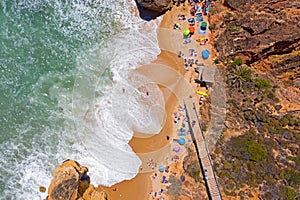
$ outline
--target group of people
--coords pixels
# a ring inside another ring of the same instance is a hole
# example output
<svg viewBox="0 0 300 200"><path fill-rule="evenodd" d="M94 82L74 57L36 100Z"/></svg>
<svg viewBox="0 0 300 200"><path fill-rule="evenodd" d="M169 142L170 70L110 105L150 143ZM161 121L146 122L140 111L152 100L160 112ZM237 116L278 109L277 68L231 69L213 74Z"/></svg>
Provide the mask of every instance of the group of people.
<svg viewBox="0 0 300 200"><path fill-rule="evenodd" d="M183 58L184 66L185 70L188 71L189 67L193 67L194 65L198 66L202 66L203 64L204 63L200 63L198 59L195 59L193 58L198 56L197 51L193 49L189 49L189 58L187 58L187 56L181 51L178 52L178 57L181 58L181 57Z"/></svg>
<svg viewBox="0 0 300 200"><path fill-rule="evenodd" d="M190 10L190 14L193 16L203 15L207 15L209 10L210 10L210 8L211 0L205 0L201 1L197 0L190 0L190 4L192 7Z"/></svg>

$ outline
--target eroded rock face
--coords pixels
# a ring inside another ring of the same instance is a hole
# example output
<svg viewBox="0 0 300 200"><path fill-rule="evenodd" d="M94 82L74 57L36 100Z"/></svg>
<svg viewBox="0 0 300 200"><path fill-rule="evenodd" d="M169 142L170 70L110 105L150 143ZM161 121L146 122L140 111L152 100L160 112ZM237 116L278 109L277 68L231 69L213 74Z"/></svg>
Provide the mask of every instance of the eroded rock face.
<svg viewBox="0 0 300 200"><path fill-rule="evenodd" d="M171 7L171 0L136 0L137 4L142 7L142 8L147 9L154 11L160 12L164 12L170 9Z"/></svg>
<svg viewBox="0 0 300 200"><path fill-rule="evenodd" d="M77 197L78 183L79 179L79 175L76 170L76 169L71 166L67 166L65 167L59 167L55 170L54 175L54 177L49 187L49 195L48 200L66 199L75 200Z"/></svg>
<svg viewBox="0 0 300 200"><path fill-rule="evenodd" d="M54 176L48 189L48 195L47 200L104 200L108 200L106 193L101 191L97 191L94 186L90 184L90 179L87 174L88 168L81 165L75 161L71 160L67 160L64 162L54 170L53 175Z"/></svg>
<svg viewBox="0 0 300 200"><path fill-rule="evenodd" d="M274 0L243 0L239 1L231 0L225 0L223 4L232 9L223 14L223 23L215 24L211 24L212 31L217 31L222 30L216 39L215 46L221 59L225 59L229 56L241 57L246 64L259 66L258 62L265 62L260 65L267 70L271 70L274 75L278 77L292 72L294 77L300 77L300 64L299 60L300 54L300 1ZM214 13L212 13L210 18L214 18Z"/></svg>

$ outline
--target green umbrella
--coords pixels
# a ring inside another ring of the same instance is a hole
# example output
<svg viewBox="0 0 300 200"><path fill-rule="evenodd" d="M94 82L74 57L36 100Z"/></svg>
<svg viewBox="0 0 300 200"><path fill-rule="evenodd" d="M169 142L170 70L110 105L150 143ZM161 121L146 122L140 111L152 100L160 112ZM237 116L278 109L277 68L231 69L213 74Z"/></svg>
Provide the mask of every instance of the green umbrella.
<svg viewBox="0 0 300 200"><path fill-rule="evenodd" d="M183 33L185 36L189 35L190 32L188 28L187 28L185 29L184 29Z"/></svg>
<svg viewBox="0 0 300 200"><path fill-rule="evenodd" d="M203 22L201 23L201 27L202 27L206 28L207 26L207 22Z"/></svg>

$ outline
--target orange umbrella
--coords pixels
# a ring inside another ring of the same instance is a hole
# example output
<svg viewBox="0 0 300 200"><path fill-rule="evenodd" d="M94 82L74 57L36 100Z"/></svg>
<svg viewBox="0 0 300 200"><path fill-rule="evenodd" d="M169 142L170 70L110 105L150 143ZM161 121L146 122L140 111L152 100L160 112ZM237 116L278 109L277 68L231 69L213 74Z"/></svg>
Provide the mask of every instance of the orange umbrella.
<svg viewBox="0 0 300 200"><path fill-rule="evenodd" d="M194 33L195 32L195 28L192 26L190 26L189 29L190 33Z"/></svg>

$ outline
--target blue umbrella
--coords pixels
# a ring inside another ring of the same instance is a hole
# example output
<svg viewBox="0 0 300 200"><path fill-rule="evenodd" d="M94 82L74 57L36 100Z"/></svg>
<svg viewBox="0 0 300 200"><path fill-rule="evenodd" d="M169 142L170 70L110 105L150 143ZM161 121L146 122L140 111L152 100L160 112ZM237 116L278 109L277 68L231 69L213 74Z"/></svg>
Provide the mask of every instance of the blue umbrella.
<svg viewBox="0 0 300 200"><path fill-rule="evenodd" d="M202 57L203 59L207 59L210 55L210 54L209 50L203 50L202 53Z"/></svg>
<svg viewBox="0 0 300 200"><path fill-rule="evenodd" d="M195 19L193 18L189 18L188 21L190 23L194 23Z"/></svg>
<svg viewBox="0 0 300 200"><path fill-rule="evenodd" d="M185 143L185 139L184 138L180 138L178 141L178 142L180 145L184 145Z"/></svg>
<svg viewBox="0 0 300 200"><path fill-rule="evenodd" d="M159 168L158 168L161 173L164 172L164 166L159 166Z"/></svg>

